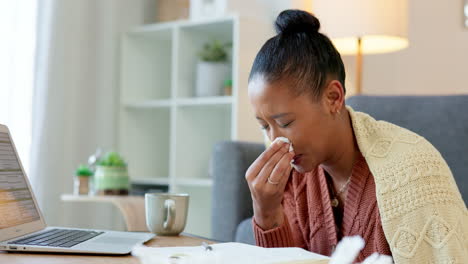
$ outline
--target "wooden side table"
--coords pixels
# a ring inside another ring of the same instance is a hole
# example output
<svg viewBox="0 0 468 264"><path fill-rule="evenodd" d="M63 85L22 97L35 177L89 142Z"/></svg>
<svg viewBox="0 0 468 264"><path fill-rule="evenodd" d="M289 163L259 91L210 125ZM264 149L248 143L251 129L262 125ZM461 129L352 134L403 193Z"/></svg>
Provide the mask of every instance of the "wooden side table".
<svg viewBox="0 0 468 264"><path fill-rule="evenodd" d="M73 202L110 203L116 206L120 211L125 221L127 231L133 231L137 232L139 231L148 232L146 225L145 215L145 211L144 196L124 196L102 195L85 195L61 194L61 200L67 202Z"/></svg>

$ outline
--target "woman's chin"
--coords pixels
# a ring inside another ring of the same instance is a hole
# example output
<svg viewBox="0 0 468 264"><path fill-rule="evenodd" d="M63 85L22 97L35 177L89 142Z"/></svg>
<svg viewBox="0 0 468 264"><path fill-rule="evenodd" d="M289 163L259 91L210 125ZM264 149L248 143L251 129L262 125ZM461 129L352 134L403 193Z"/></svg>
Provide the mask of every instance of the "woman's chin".
<svg viewBox="0 0 468 264"><path fill-rule="evenodd" d="M305 173L310 172L315 170L318 165L313 165L311 166L307 164L314 164L317 162L307 162L307 160L305 159L301 159L300 161L299 159L299 164L294 164L293 162L293 168L298 172L302 174L303 173Z"/></svg>
<svg viewBox="0 0 468 264"><path fill-rule="evenodd" d="M294 165L293 163L293 168L298 172L302 174L305 173L309 172L314 170L314 168L308 168L301 165Z"/></svg>
<svg viewBox="0 0 468 264"><path fill-rule="evenodd" d="M293 165L294 171L295 169L298 173L303 174L304 172L303 168L301 166Z"/></svg>

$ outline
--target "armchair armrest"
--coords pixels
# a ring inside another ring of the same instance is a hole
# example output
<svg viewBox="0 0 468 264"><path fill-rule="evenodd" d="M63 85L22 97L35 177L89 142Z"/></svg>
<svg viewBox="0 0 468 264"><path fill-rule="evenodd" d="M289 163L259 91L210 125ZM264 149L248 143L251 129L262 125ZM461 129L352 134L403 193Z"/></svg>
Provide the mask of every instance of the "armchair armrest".
<svg viewBox="0 0 468 264"><path fill-rule="evenodd" d="M265 148L263 144L256 143L228 141L217 143L214 147L210 168L210 172L213 178L212 213L212 237L217 240L226 241L235 241L236 230L238 225L244 220L253 215L252 202L249 188L245 179L245 172L255 159L263 152Z"/></svg>

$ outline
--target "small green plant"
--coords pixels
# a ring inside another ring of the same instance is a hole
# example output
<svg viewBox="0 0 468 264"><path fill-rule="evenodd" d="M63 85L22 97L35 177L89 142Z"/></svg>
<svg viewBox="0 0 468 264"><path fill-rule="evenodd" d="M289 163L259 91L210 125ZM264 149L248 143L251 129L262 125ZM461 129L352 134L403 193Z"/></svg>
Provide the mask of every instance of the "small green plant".
<svg viewBox="0 0 468 264"><path fill-rule="evenodd" d="M199 53L199 56L202 61L213 62L222 62L227 61L227 48L232 44L230 43L223 44L217 40L214 40L210 43L206 43L203 48Z"/></svg>
<svg viewBox="0 0 468 264"><path fill-rule="evenodd" d="M103 166L122 167L126 167L127 165L121 156L116 152L107 152L97 163L98 166Z"/></svg>
<svg viewBox="0 0 468 264"><path fill-rule="evenodd" d="M84 165L80 165L77 169L75 173L78 176L86 176L88 177L93 175L93 173L92 171L88 166Z"/></svg>

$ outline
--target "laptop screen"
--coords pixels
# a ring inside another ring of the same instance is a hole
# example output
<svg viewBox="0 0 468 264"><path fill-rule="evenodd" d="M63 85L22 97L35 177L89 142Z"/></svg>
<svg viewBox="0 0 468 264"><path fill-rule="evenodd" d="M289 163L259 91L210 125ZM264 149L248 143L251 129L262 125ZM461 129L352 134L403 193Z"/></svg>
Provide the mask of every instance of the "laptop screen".
<svg viewBox="0 0 468 264"><path fill-rule="evenodd" d="M35 204L17 157L8 133L0 132L0 230L3 229L39 220L40 216Z"/></svg>

